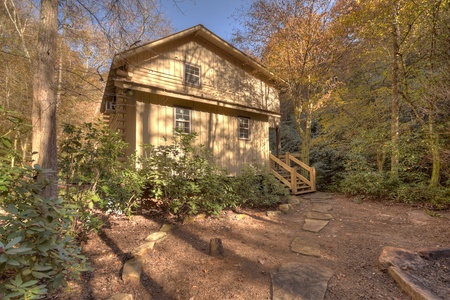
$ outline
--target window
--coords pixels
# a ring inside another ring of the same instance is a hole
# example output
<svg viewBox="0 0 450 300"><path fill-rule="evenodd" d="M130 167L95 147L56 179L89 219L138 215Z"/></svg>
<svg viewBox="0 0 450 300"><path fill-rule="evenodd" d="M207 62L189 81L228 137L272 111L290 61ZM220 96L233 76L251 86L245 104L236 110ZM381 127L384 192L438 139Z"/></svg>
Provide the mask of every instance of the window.
<svg viewBox="0 0 450 300"><path fill-rule="evenodd" d="M190 133L191 129L191 110L186 108L175 107L175 128L183 132L184 133Z"/></svg>
<svg viewBox="0 0 450 300"><path fill-rule="evenodd" d="M249 140L250 138L250 119L248 118L243 117L239 117L239 139Z"/></svg>
<svg viewBox="0 0 450 300"><path fill-rule="evenodd" d="M200 87L201 83L200 78L200 67L188 64L185 64L185 84L196 86Z"/></svg>

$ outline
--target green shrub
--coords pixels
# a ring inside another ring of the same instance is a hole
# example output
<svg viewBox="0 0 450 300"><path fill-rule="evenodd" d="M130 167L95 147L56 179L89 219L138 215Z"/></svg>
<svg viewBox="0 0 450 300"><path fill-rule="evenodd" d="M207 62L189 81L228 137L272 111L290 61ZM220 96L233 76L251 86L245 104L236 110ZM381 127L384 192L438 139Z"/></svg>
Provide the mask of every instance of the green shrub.
<svg viewBox="0 0 450 300"><path fill-rule="evenodd" d="M269 208L281 203L286 202L289 194L289 190L271 174L269 169L266 165L256 164L250 164L244 166L238 176L236 176L234 184L234 189L238 199L237 205L256 208Z"/></svg>
<svg viewBox="0 0 450 300"><path fill-rule="evenodd" d="M349 155L349 157L345 164L346 171L344 177L340 182L340 191L352 195L364 196L370 198L389 198L393 191L399 186L399 182L391 180L389 174L385 172L379 172L372 168L367 162L364 156L356 154Z"/></svg>
<svg viewBox="0 0 450 300"><path fill-rule="evenodd" d="M81 249L74 238L72 228L72 220L77 217L76 211L72 206L65 203L60 198L54 199L44 199L39 194L49 182L36 180L38 172L44 172L39 167L21 166L11 165L11 153L20 161L20 156L14 152L11 141L6 133L0 136L0 207L4 210L0 212L0 299L37 299L44 298L50 292L64 286L68 278L79 278L81 273L87 269L86 259L81 253Z"/></svg>
<svg viewBox="0 0 450 300"><path fill-rule="evenodd" d="M144 182L138 174L133 160L128 163L121 163L118 159L124 155L124 151L127 146L118 133L114 132L98 121L97 123L85 123L79 126L65 124L63 139L59 147L59 154L58 158L60 173L60 178L65 182L64 199L73 204L80 210L80 220L76 223L81 226L80 231L95 229L101 224L93 214L94 208L104 211L120 211L130 214L140 196L142 195Z"/></svg>
<svg viewBox="0 0 450 300"><path fill-rule="evenodd" d="M196 134L184 134L176 131L171 144L158 146L148 145L143 145L143 155L137 158L139 173L144 179L151 193L150 196L155 198L161 202L163 207L172 213L180 216L188 214L196 214L202 212L213 214L217 214L226 207L232 206L234 202L234 196L225 171L208 161L209 154L202 146L194 148L193 144Z"/></svg>
<svg viewBox="0 0 450 300"><path fill-rule="evenodd" d="M428 205L430 208L439 210L446 209L450 208L450 188L441 187L431 188L425 184L417 184L413 185L403 185L398 188L393 194L393 198L398 201L407 203L412 204L417 204Z"/></svg>

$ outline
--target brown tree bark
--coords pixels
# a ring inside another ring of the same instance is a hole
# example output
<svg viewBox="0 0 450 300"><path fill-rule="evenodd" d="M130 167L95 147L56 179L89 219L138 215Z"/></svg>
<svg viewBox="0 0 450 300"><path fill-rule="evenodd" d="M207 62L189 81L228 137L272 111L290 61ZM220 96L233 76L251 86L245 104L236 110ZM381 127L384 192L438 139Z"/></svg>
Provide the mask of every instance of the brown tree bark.
<svg viewBox="0 0 450 300"><path fill-rule="evenodd" d="M400 8L400 2L397 0L392 1L392 89L391 112L391 179L398 179L399 151L398 142L399 144L399 84L400 62L400 31L398 21L398 16Z"/></svg>
<svg viewBox="0 0 450 300"><path fill-rule="evenodd" d="M49 185L42 191L42 196L47 197L58 197L57 182L57 161L56 138L56 90L54 78L55 74L55 69L57 45L57 33L58 25L57 21L58 13L58 0L42 0L41 2L36 64L35 65L33 81L33 95L32 116L33 134L32 141L33 161L47 171L41 173L41 177L49 180L53 183Z"/></svg>

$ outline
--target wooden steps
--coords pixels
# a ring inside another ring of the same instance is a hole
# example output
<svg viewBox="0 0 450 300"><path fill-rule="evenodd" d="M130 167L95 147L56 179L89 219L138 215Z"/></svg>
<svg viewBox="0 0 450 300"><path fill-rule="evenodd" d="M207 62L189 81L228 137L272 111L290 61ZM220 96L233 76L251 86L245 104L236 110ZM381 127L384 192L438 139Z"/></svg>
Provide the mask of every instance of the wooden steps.
<svg viewBox="0 0 450 300"><path fill-rule="evenodd" d="M270 158L271 170L272 174L284 184L290 188L291 194L295 195L314 192L316 191L315 184L315 168L307 165L302 162L292 155L287 153L279 158L271 154L270 153Z"/></svg>

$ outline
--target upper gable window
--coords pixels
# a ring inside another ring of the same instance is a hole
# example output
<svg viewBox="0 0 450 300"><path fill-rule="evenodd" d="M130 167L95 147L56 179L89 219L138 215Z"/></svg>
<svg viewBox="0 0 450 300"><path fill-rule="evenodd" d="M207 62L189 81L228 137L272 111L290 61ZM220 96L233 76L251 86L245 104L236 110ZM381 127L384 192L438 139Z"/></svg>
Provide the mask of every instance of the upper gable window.
<svg viewBox="0 0 450 300"><path fill-rule="evenodd" d="M186 63L185 66L185 84L200 87L201 85L201 77L200 79L201 70L199 66L197 66Z"/></svg>

